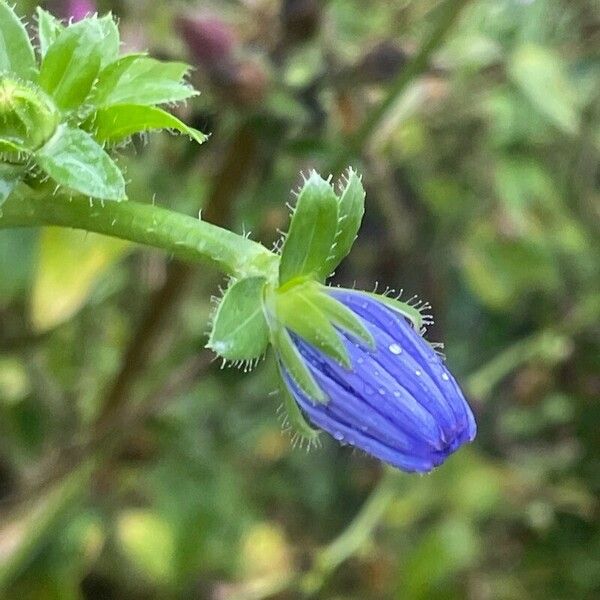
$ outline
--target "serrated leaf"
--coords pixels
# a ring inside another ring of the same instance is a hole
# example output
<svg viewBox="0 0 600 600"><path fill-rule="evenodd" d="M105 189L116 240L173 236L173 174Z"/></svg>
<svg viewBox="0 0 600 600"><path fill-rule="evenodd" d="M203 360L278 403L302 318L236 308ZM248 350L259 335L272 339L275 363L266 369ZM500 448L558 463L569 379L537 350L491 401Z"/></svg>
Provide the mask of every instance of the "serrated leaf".
<svg viewBox="0 0 600 600"><path fill-rule="evenodd" d="M207 346L220 356L229 360L251 360L259 357L264 353L268 343L268 326L263 310L263 292L266 282L264 277L251 277L236 282L228 288L218 307Z"/></svg>
<svg viewBox="0 0 600 600"><path fill-rule="evenodd" d="M103 44L101 60L101 67L104 67L112 63L118 59L120 47L120 35L118 27L111 13L109 13L103 17L97 19L99 25L103 33Z"/></svg>
<svg viewBox="0 0 600 600"><path fill-rule="evenodd" d="M0 73L7 72L15 74L27 80L34 80L37 75L37 69L34 51L24 25L15 13L4 0L0 0Z"/></svg>
<svg viewBox="0 0 600 600"><path fill-rule="evenodd" d="M577 109L577 98L573 84L569 80L566 70L559 57L552 50L532 44L526 44L518 48L508 66L509 75L537 110L558 127L568 133L576 133L579 126L579 115Z"/></svg>
<svg viewBox="0 0 600 600"><path fill-rule="evenodd" d="M21 180L24 174L24 168L16 166L0 163L0 208ZM2 147L0 142L0 149Z"/></svg>
<svg viewBox="0 0 600 600"><path fill-rule="evenodd" d="M188 126L171 114L158 107L128 104L120 104L98 109L89 119L85 127L92 131L95 138L100 142L116 143L133 135L144 131L166 129L176 130L190 137L200 144L206 140L207 136L201 132Z"/></svg>
<svg viewBox="0 0 600 600"><path fill-rule="evenodd" d="M310 398L316 402L324 403L327 402L327 397L321 388L320 388L292 340L290 335L284 327L279 326L271 327L271 341L276 351L281 362L300 389Z"/></svg>
<svg viewBox="0 0 600 600"><path fill-rule="evenodd" d="M187 64L173 62L162 62L144 55L135 54L123 57L108 66L100 73L96 87L91 100L96 106L102 107L119 104L154 105L181 101L198 94L193 88L184 82L184 78L190 68Z"/></svg>
<svg viewBox="0 0 600 600"><path fill-rule="evenodd" d="M54 97L56 103L62 110L70 110L76 108L83 103L88 96L99 72L105 51L110 51L113 43L107 36L105 31L106 25L96 18L88 18L64 29L48 49L42 61L39 82L42 88Z"/></svg>
<svg viewBox="0 0 600 600"><path fill-rule="evenodd" d="M345 185L340 197L338 205L338 224L335 239L335 244L331 252L327 267L330 274L349 253L355 240L362 221L364 213L365 193L361 180L357 173L349 167Z"/></svg>
<svg viewBox="0 0 600 600"><path fill-rule="evenodd" d="M279 278L281 286L295 277L316 277L323 280L328 274L328 262L337 229L338 213L338 200L330 184L319 176L316 172L312 171L308 179L301 188L288 233L283 246L279 270Z"/></svg>
<svg viewBox="0 0 600 600"><path fill-rule="evenodd" d="M125 199L125 184L122 173L110 157L94 140L89 134L79 129L71 128L63 125L58 129L56 134L35 154L35 159L39 167L58 183L79 193L95 198L118 201Z"/></svg>
<svg viewBox="0 0 600 600"><path fill-rule="evenodd" d="M117 239L86 232L61 228L49 227L43 229L40 240L30 307L31 321L35 330L39 332L48 330L70 319L85 305L94 287L107 270L119 260L131 248L131 244Z"/></svg>
<svg viewBox="0 0 600 600"><path fill-rule="evenodd" d="M65 28L63 24L55 17L50 13L40 7L36 7L37 15L38 29L37 27L40 54L42 58L46 55L48 49L55 41L58 36Z"/></svg>
<svg viewBox="0 0 600 600"><path fill-rule="evenodd" d="M324 313L319 303L320 297L315 295L311 295L306 286L298 285L282 293L277 293L275 306L278 321L321 351L335 359L347 368L351 367L347 351L339 333L335 329Z"/></svg>

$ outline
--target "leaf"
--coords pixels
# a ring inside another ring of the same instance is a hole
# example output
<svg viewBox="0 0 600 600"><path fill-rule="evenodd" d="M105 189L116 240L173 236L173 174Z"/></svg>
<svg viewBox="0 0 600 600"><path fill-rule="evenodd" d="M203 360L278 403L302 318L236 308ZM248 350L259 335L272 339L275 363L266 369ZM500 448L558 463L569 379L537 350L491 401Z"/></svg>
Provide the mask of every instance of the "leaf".
<svg viewBox="0 0 600 600"><path fill-rule="evenodd" d="M176 130L189 136L201 145L208 137L201 132L188 126L171 114L158 107L129 104L121 104L99 109L88 120L87 127L92 130L95 139L102 143L106 142L113 143L121 141L134 134L150 130L167 129Z"/></svg>
<svg viewBox="0 0 600 600"><path fill-rule="evenodd" d="M333 271L348 254L352 248L362 221L364 213L365 193L361 180L357 173L349 167L344 188L338 203L338 223L335 241L327 267L329 273Z"/></svg>
<svg viewBox="0 0 600 600"><path fill-rule="evenodd" d="M58 183L82 194L95 198L118 201L126 199L125 184L122 173L110 157L94 140L90 135L79 129L70 128L64 125L59 127L56 134L35 155L36 162L44 171Z"/></svg>
<svg viewBox="0 0 600 600"><path fill-rule="evenodd" d="M120 35L118 27L111 13L109 13L101 18L97 19L99 25L103 34L103 47L101 59L101 67L104 67L112 63L118 59L120 48Z"/></svg>
<svg viewBox="0 0 600 600"><path fill-rule="evenodd" d="M108 66L101 72L91 101L97 106L103 107L118 104L153 105L181 101L198 94L193 88L184 82L184 78L190 68L187 64L173 62L162 62L144 55L132 54L121 58Z"/></svg>
<svg viewBox="0 0 600 600"><path fill-rule="evenodd" d="M40 53L42 58L46 55L48 49L55 41L58 36L65 28L61 22L49 12L37 6L38 37Z"/></svg>
<svg viewBox="0 0 600 600"><path fill-rule="evenodd" d="M21 167L0 163L0 209L4 203L21 180L24 174L24 169ZM0 140L0 150L2 147L2 143Z"/></svg>
<svg viewBox="0 0 600 600"><path fill-rule="evenodd" d="M111 52L113 42L106 34L106 24L95 18L90 18L81 21L64 29L48 49L42 61L39 82L42 88L53 96L60 109L67 110L77 108L87 98L98 75L105 50Z"/></svg>
<svg viewBox="0 0 600 600"><path fill-rule="evenodd" d="M220 356L229 360L250 360L260 357L265 351L268 344L268 327L263 310L263 292L266 282L264 277L252 277L238 281L229 287L219 305L215 317L209 341L207 346Z"/></svg>
<svg viewBox="0 0 600 600"><path fill-rule="evenodd" d="M35 330L39 332L48 330L70 319L85 305L93 288L110 267L124 255L131 246L126 242L117 239L86 232L61 228L49 227L42 230L31 299L31 320Z"/></svg>
<svg viewBox="0 0 600 600"><path fill-rule="evenodd" d="M569 80L567 72L558 55L546 48L532 44L526 44L518 48L508 66L509 75L536 109L563 131L571 134L576 133L579 127L579 115L577 109L577 98L573 84Z"/></svg>
<svg viewBox="0 0 600 600"><path fill-rule="evenodd" d="M27 80L32 80L36 79L37 69L34 51L24 25L14 12L4 0L0 0L0 73L7 72L15 74Z"/></svg>
<svg viewBox="0 0 600 600"><path fill-rule="evenodd" d="M305 276L324 279L328 273L328 262L337 229L338 213L338 200L330 184L313 170L300 191L294 213L291 220L290 228L283 246L279 271L279 280L282 285L294 278Z"/></svg>

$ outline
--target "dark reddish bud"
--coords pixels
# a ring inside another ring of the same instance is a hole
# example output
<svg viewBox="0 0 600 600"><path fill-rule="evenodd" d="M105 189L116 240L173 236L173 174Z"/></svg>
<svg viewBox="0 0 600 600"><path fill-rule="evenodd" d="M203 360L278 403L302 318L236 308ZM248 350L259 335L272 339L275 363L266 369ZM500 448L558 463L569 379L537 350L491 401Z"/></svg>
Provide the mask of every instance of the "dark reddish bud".
<svg viewBox="0 0 600 600"><path fill-rule="evenodd" d="M176 29L184 39L196 64L208 68L229 61L238 42L236 33L232 27L216 16L193 17L189 16L181 16L176 21Z"/></svg>
<svg viewBox="0 0 600 600"><path fill-rule="evenodd" d="M362 81L375 83L384 82L395 76L402 68L406 64L407 56L405 52L394 43L389 41L383 41L377 45L369 52L366 55L358 66L361 76Z"/></svg>
<svg viewBox="0 0 600 600"><path fill-rule="evenodd" d="M282 5L281 16L285 37L287 42L297 42L309 39L317 33L320 25L322 14L322 8L321 3L317 0L284 0Z"/></svg>

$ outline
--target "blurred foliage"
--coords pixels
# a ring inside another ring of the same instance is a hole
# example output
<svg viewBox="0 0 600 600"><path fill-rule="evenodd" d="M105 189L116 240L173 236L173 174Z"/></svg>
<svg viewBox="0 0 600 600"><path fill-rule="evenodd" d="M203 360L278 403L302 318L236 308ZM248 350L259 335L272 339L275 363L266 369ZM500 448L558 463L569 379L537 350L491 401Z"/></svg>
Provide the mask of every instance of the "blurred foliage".
<svg viewBox="0 0 600 600"><path fill-rule="evenodd" d="M333 281L368 288L377 281L418 294L433 303L437 320L428 337L445 341L448 362L473 399L480 428L477 441L429 477L383 474L380 465L329 440L308 454L292 447L276 416L275 368L268 359L249 375L217 368L204 348L216 273L184 267L156 253L73 232L1 231L0 236L0 582L2 598L28 600L191 598L224 599L292 598L365 599L591 599L600 596L600 404L600 213L599 164L600 148L600 11L595 0L471 0L427 64L348 159L363 173L369 204L359 240ZM96 8L117 14L127 50L148 49L154 56L192 62L201 96L175 112L212 137L202 147L162 134L138 140L134 157L120 159L127 170L129 198L156 203L232 227L270 245L287 219L286 201L300 169L331 169L354 144L356 133L427 38L441 11L435 0L330 0L273 0L158 2L104 0ZM57 0L42 5L66 17L82 8ZM17 1L17 12L31 15L36 2Z"/></svg>

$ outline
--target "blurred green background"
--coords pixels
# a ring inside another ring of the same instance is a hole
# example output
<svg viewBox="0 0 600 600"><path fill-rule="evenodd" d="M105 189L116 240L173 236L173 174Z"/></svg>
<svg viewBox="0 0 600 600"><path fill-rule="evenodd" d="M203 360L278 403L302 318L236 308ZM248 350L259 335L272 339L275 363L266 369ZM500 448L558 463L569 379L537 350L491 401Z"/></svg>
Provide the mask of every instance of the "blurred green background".
<svg viewBox="0 0 600 600"><path fill-rule="evenodd" d="M203 147L166 134L136 140L120 161L127 169L129 198L204 217L271 245L287 224L289 195L304 168L338 173L350 162L364 174L368 209L358 242L332 281L347 285L403 288L433 303L436 320L427 337L446 344L447 362L467 392L478 417L479 437L430 476L385 472L376 461L326 439L319 450L294 449L278 418L277 380L270 357L250 374L223 369L204 348L212 299L223 283L218 272L95 235L56 229L0 232L0 597L12 600L130 599L289 600L294 598L444 600L592 599L600 597L600 328L600 6L596 0L327 0L147 1L42 2L64 18L92 8L117 14L127 50L148 49L154 56L191 62L201 97L173 111L212 137ZM31 17L36 2L18 0L17 12Z"/></svg>

